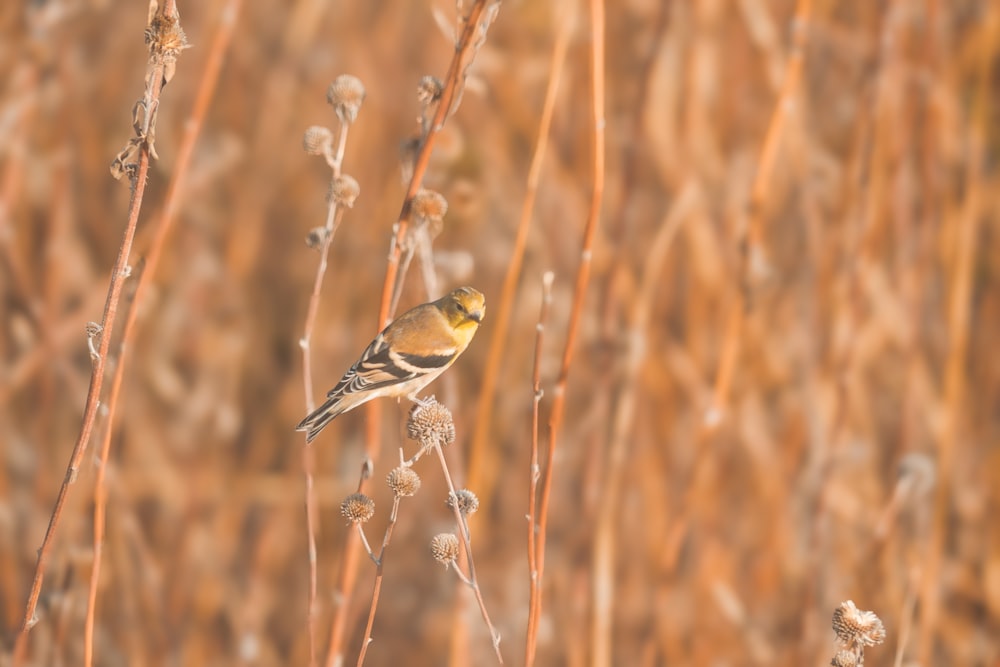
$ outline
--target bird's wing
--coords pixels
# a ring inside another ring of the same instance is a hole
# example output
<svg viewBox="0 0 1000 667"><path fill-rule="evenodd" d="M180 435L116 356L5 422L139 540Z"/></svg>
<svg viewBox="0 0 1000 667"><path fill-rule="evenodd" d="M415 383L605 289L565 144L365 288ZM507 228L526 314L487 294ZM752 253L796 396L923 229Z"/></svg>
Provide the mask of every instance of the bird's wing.
<svg viewBox="0 0 1000 667"><path fill-rule="evenodd" d="M428 374L442 371L455 359L457 350L453 348L436 350L436 354L430 355L408 354L392 350L381 333L366 349L359 359L328 394L328 399L364 391L373 391L403 383Z"/></svg>

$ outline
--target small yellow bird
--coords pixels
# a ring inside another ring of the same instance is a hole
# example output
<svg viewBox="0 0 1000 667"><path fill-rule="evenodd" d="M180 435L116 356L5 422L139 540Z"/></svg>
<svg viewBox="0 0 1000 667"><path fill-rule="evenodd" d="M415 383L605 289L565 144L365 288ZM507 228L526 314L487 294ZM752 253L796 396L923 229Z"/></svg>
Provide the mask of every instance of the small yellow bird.
<svg viewBox="0 0 1000 667"><path fill-rule="evenodd" d="M470 287L461 287L439 299L413 308L394 320L370 343L361 356L327 395L327 401L299 423L295 430L307 432L306 441L311 442L328 423L341 414L377 397L406 397L414 401L418 392L445 371L469 345L485 315L485 299L482 293Z"/></svg>

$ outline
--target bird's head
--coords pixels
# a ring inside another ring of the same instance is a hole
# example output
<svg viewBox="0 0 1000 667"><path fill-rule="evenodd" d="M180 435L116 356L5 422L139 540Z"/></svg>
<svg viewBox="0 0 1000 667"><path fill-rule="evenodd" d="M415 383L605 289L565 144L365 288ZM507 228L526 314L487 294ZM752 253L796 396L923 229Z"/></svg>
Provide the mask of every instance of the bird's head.
<svg viewBox="0 0 1000 667"><path fill-rule="evenodd" d="M472 287L461 287L444 296L439 302L441 309L451 326L456 329L470 329L474 331L485 317L485 298L482 293Z"/></svg>

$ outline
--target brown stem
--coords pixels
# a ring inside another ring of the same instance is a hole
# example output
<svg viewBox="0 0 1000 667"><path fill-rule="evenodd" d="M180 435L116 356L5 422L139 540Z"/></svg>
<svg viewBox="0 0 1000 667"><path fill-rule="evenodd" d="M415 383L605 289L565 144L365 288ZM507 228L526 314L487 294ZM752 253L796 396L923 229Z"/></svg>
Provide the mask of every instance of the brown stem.
<svg viewBox="0 0 1000 667"><path fill-rule="evenodd" d="M491 621L481 591L476 574L471 542L471 535L467 521L459 507L458 498L452 478L440 443L436 443L434 449L437 454L446 481L449 489L449 498L459 529L469 570L467 581L474 594L480 609L481 614L491 635L493 645L499 664L504 664L500 648L500 636ZM453 564L458 572L458 562Z"/></svg>
<svg viewBox="0 0 1000 667"><path fill-rule="evenodd" d="M525 192L512 252L504 278L498 306L491 311L492 337L482 378L476 412L477 416L469 457L469 486L476 489L485 497L490 497L497 473L501 468L496 462L496 450L490 446L491 423L498 378L508 344L507 332L523 260L545 156L570 35L575 24L572 3L563 1L557 23L560 27L556 35L550 62L550 75L546 90L533 153L528 173Z"/></svg>
<svg viewBox="0 0 1000 667"><path fill-rule="evenodd" d="M145 288L154 275L168 236L174 224L193 151L216 87L224 56L228 49L234 27L242 5L242 0L229 0L221 13L221 21L210 46L200 85L178 151L176 166L166 194L163 211L158 222L153 240L141 274L137 278L136 289L126 314L116 367L106 405L108 426L103 436L95 483L94 532L94 562L90 579L84 638L84 666L92 665L93 647L93 632L95 619L97 590L101 567L107 494L105 477L110 458L110 447L119 394L126 366L127 354L133 340L137 315Z"/></svg>
<svg viewBox="0 0 1000 667"><path fill-rule="evenodd" d="M364 663L368 647L372 640L372 631L384 576L384 570L385 554L390 543L394 527L396 525L401 496L395 494L392 508L379 553L375 559L376 570L365 633L356 666L361 667ZM361 524L357 524L359 539L365 540Z"/></svg>
<svg viewBox="0 0 1000 667"><path fill-rule="evenodd" d="M582 246L565 346L560 371L555 388L552 409L548 426L549 447L542 482L538 514L539 519L536 562L538 576L537 587L543 585L548 514L556 449L563 418L568 379L590 276L593 244L600 216L604 187L605 155L605 84L604 73L605 51L605 28L603 0L590 0L592 111L592 130L593 152L591 164L592 172L592 193ZM538 595L536 614L541 615L541 596Z"/></svg>
<svg viewBox="0 0 1000 667"><path fill-rule="evenodd" d="M540 589L537 568L536 536L538 527L537 518L537 488L540 475L538 449L539 451L539 428L540 424L539 407L543 394L541 387L541 371L542 349L545 326L552 301L551 292L554 276L553 272L545 272L542 281L542 303L537 326L534 355L532 382L532 428L529 476L527 556L529 577L529 609L525 653L525 667L532 667L536 653L540 606Z"/></svg>
<svg viewBox="0 0 1000 667"><path fill-rule="evenodd" d="M70 488L74 482L93 430L103 382L106 362L109 351L123 285L130 272L128 263L146 185L150 158L150 144L144 139L139 147L127 222L111 276L101 324L102 332L97 357L92 360L92 370L80 433L74 447L38 554L34 575L23 618L14 646L12 664L16 667L22 663L25 654L28 634L36 621L35 613L52 544ZM160 62L150 66L147 76L146 108L154 108L158 103L163 81L164 64Z"/></svg>

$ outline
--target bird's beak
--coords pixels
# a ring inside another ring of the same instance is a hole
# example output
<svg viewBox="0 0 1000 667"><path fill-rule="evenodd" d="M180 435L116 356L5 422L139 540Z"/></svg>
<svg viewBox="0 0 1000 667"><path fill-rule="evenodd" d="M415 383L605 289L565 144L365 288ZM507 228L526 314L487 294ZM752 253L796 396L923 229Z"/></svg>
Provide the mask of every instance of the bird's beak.
<svg viewBox="0 0 1000 667"><path fill-rule="evenodd" d="M481 310L473 311L468 314L469 319L471 319L478 323L482 322L485 313Z"/></svg>

